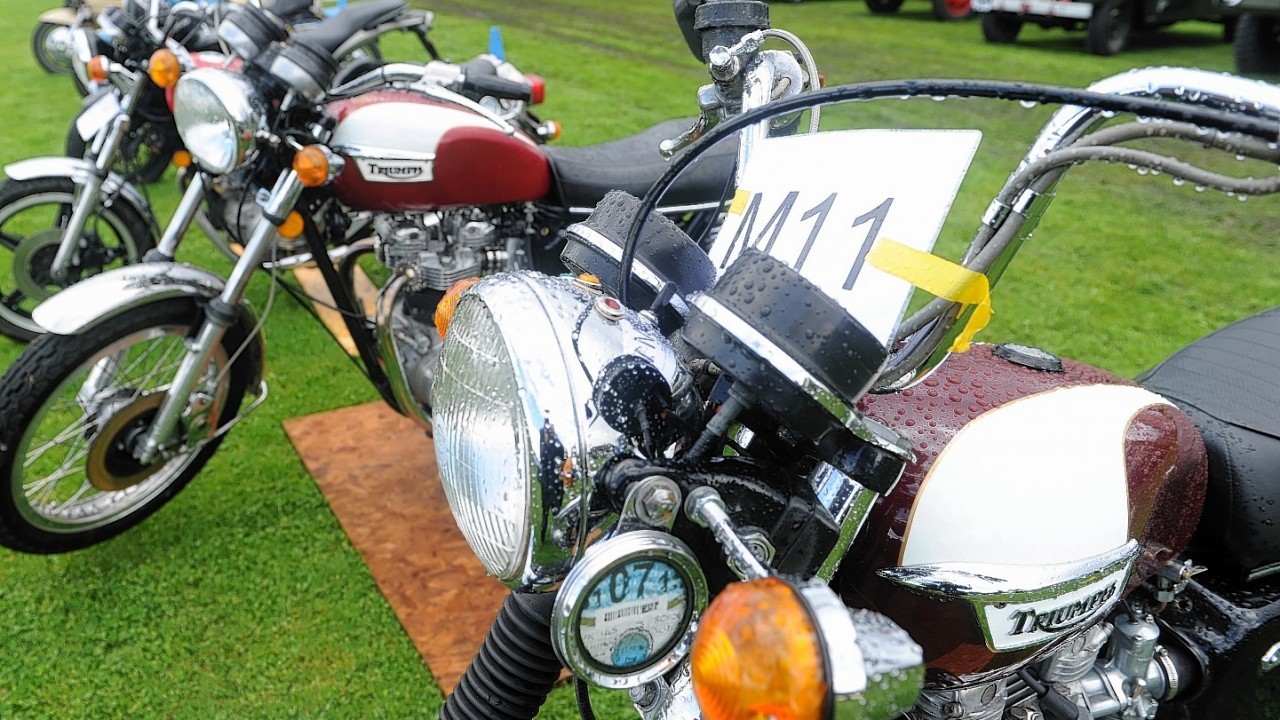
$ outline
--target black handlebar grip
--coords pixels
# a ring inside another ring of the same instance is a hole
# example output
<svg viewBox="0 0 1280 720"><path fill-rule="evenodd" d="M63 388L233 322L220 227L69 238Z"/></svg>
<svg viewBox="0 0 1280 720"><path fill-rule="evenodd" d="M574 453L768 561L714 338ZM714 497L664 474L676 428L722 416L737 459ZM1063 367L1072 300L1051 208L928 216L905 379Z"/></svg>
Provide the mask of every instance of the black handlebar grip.
<svg viewBox="0 0 1280 720"><path fill-rule="evenodd" d="M466 94L518 100L527 102L531 100L531 86L523 82L510 80L492 75L479 75L471 73L464 77L462 84L462 89Z"/></svg>

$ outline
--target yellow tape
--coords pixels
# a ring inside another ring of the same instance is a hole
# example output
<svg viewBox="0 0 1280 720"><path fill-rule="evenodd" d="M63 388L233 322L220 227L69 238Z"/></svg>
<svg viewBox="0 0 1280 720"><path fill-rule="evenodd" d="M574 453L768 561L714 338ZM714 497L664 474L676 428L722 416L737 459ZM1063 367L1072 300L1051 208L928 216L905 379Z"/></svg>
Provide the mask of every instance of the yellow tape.
<svg viewBox="0 0 1280 720"><path fill-rule="evenodd" d="M730 214L742 214L751 195L749 191L738 189L727 211Z"/></svg>
<svg viewBox="0 0 1280 720"><path fill-rule="evenodd" d="M975 306L972 315L949 349L952 352L963 352L968 349L974 336L988 324L994 312L991 305L989 280L985 275L968 269L944 259L886 238L881 238L868 253L867 262L879 269L945 300Z"/></svg>

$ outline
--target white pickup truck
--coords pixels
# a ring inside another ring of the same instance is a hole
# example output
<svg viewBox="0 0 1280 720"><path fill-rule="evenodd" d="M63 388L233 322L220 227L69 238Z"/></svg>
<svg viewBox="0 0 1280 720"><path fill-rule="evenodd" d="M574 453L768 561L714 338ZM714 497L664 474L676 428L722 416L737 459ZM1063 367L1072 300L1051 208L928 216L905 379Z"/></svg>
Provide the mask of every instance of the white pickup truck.
<svg viewBox="0 0 1280 720"><path fill-rule="evenodd" d="M972 11L982 14L981 24L985 40L996 43L1010 43L1015 41L1024 23L1032 23L1045 27L1057 27L1086 30L1085 46L1089 52L1099 55L1114 55L1125 47L1133 31L1163 27L1182 20L1224 21L1228 29L1224 35L1229 35L1240 0L972 0Z"/></svg>

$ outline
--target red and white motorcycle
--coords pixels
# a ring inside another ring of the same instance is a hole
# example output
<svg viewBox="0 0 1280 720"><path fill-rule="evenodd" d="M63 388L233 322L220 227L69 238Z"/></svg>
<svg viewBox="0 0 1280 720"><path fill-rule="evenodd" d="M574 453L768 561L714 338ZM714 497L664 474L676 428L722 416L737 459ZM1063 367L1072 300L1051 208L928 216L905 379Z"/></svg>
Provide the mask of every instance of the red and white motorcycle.
<svg viewBox="0 0 1280 720"><path fill-rule="evenodd" d="M432 312L453 283L506 269L558 269L563 227L586 216L607 191L618 187L643 192L668 166L656 147L682 122L664 123L632 137L589 147L559 148L542 144L556 129L528 112L543 92L541 81L488 54L466 63L386 64L335 85L335 52L355 30L344 13L247 60L241 72L204 67L182 75L174 94L175 125L195 164L178 207L147 262L104 272L69 287L36 308L32 315L45 331L8 369L0 384L5 411L0 421L0 545L40 554L75 550L116 535L155 511L195 476L239 417L245 393L264 399L262 322L243 298L250 275L265 267L293 295L305 294L277 270L314 262L358 350L363 369L390 406L431 428L430 386L440 342ZM730 148L708 157L674 192L662 210L694 234L707 234L715 224L736 153ZM178 242L197 219L241 252L229 278L172 261ZM354 291L356 262L374 255L389 271L371 318Z"/></svg>
<svg viewBox="0 0 1280 720"><path fill-rule="evenodd" d="M995 81L913 80L858 84L785 97L809 73L790 52L759 49L765 38L796 39L770 28L764 3L711 0L696 10L712 83L700 97L740 95L748 113L709 113L703 143L685 153L643 200L611 195L586 222L571 226L564 260L584 277L556 278L525 272L488 277L461 295L446 334L434 388L436 459L454 517L486 570L513 590L477 656L444 706L441 718L533 718L564 666L578 678L583 717L593 717L584 683L627 689L641 717L719 720L865 718L1032 720L1275 717L1280 701L1280 532L1274 520L1280 453L1280 313L1270 310L1189 345L1137 382L1027 346L970 343L990 315L989 289L1037 224L1065 170L1088 161L1118 162L1223 192L1263 195L1280 192L1280 88L1201 71L1163 68L1125 73L1083 90ZM975 131L871 129L768 138L769 121L826 103L903 97L970 97L1062 105L989 207L960 264L930 252L978 143ZM649 215L665 185L710 144L738 133L743 162L727 217L707 255L672 225ZM1272 171L1255 178L1224 175L1165 154L1178 146L1255 158ZM913 287L939 297L903 319Z"/></svg>

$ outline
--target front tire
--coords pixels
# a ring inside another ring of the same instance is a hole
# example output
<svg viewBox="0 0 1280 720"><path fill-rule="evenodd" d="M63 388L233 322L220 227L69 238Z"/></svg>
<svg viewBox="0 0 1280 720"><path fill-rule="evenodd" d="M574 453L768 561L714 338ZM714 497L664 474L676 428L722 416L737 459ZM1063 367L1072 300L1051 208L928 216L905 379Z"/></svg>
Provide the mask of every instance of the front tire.
<svg viewBox="0 0 1280 720"><path fill-rule="evenodd" d="M1101 56L1110 56L1119 53L1126 45L1132 29L1134 6L1127 0L1105 0L1100 4L1095 6L1094 11L1087 23L1086 48L1090 53Z"/></svg>
<svg viewBox="0 0 1280 720"><path fill-rule="evenodd" d="M1014 13L1004 12L991 12L982 14L981 27L984 38L988 43L1007 44L1015 42L1019 34L1023 24L1022 18Z"/></svg>
<svg viewBox="0 0 1280 720"><path fill-rule="evenodd" d="M117 199L109 208L99 205L86 224L80 247L73 258L68 278L63 282L54 282L50 269L64 227L70 218L77 188L69 177L44 177L27 180L6 180L0 184L0 333L18 341L29 341L44 331L30 317L35 306L61 288L110 268L138 262L143 254L154 246L150 225L137 209Z"/></svg>
<svg viewBox="0 0 1280 720"><path fill-rule="evenodd" d="M1264 16L1247 13L1239 16L1234 30L1233 51L1237 72L1244 74L1280 74L1280 18L1273 16Z"/></svg>
<svg viewBox="0 0 1280 720"><path fill-rule="evenodd" d="M68 26L40 21L33 32L31 44L33 54L38 65L46 72L52 74L67 75L72 74L70 38L68 36L71 31Z"/></svg>
<svg viewBox="0 0 1280 720"><path fill-rule="evenodd" d="M181 443L172 453L148 466L141 466L127 450L145 431L185 351L184 340L203 316L191 297L153 301L74 336L43 336L33 343L0 379L0 474L6 487L0 490L0 545L23 552L45 554L77 550L116 536L155 512L190 482L214 453L222 439L215 431L235 416L260 358L251 353L228 366L250 331L240 323L229 329L200 379L180 422Z"/></svg>

